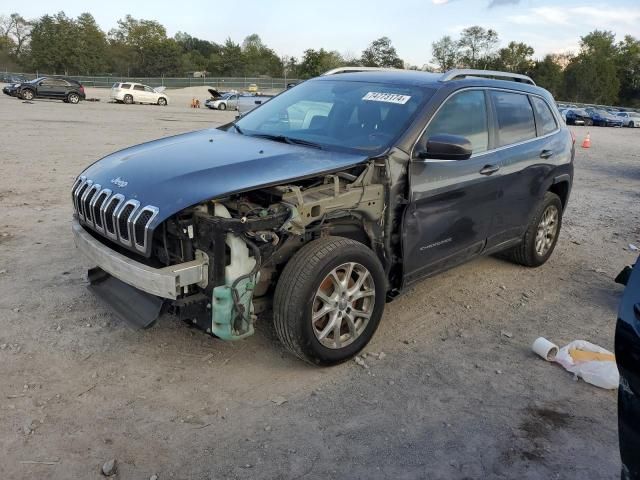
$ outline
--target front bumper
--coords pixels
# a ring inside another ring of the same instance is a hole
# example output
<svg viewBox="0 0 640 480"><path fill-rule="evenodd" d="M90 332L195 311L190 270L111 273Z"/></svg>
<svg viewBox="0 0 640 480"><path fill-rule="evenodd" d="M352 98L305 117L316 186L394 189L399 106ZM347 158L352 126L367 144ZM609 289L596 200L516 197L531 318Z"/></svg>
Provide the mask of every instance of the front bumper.
<svg viewBox="0 0 640 480"><path fill-rule="evenodd" d="M161 297L174 300L184 293L189 285L194 285L204 288L208 285L209 258L205 253L197 250L195 260L162 268L153 268L129 258L109 248L96 239L90 234L74 219L72 225L72 230L77 248L94 263L103 270L120 280L147 293Z"/></svg>

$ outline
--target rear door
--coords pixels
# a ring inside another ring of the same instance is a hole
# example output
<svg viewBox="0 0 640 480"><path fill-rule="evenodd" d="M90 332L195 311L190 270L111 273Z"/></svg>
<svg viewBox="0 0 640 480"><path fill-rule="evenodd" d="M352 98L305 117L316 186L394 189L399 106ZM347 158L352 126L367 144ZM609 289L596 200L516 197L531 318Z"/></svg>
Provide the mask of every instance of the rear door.
<svg viewBox="0 0 640 480"><path fill-rule="evenodd" d="M456 161L412 158L409 167L411 191L411 202L405 213L403 232L403 246L405 285L426 276L449 268L478 254L483 250L498 198L501 173L499 167L499 154L492 150L493 143L490 110L487 96L483 89L467 89L455 93L446 99L426 127L417 145L425 145L429 137L439 134L459 135L469 139L472 144L473 153L470 159Z"/></svg>
<svg viewBox="0 0 640 480"><path fill-rule="evenodd" d="M133 95L134 102L144 103L148 103L147 97L145 93L145 89L143 85L133 85L133 89L131 91L132 97Z"/></svg>
<svg viewBox="0 0 640 480"><path fill-rule="evenodd" d="M545 192L549 181L549 176L554 168L554 160L565 153L565 140L560 136L559 124L546 101L540 97L517 91L492 90L489 92L496 119L497 129L496 141L501 155L500 163L502 174L502 197L496 208L494 219L488 238L488 247L494 247L503 243L521 238L529 223L530 218Z"/></svg>
<svg viewBox="0 0 640 480"><path fill-rule="evenodd" d="M239 95L235 94L230 96L227 102L227 108L230 110L236 110L238 106L238 96Z"/></svg>

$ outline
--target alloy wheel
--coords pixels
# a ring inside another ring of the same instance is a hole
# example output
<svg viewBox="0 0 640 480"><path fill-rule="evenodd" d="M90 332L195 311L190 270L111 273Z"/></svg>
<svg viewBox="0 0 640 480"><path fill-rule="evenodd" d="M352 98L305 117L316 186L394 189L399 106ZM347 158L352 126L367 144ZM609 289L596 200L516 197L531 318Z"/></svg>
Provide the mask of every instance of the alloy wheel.
<svg viewBox="0 0 640 480"><path fill-rule="evenodd" d="M367 268L358 263L351 262L340 265L329 272L320 284L314 297L312 311L312 328L317 339L323 346L333 349L343 348L354 342L365 330L373 313L375 305L375 286L373 277Z"/></svg>
<svg viewBox="0 0 640 480"><path fill-rule="evenodd" d="M539 224L538 224L535 242L535 249L538 256L543 257L549 250L552 246L556 237L558 230L558 225L559 211L555 205L549 205L544 211Z"/></svg>

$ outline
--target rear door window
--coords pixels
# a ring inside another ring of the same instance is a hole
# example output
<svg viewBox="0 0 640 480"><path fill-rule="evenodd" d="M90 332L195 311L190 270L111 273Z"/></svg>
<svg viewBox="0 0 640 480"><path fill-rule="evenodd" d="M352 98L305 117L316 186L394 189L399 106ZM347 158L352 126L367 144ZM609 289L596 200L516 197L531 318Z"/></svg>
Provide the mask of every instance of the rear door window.
<svg viewBox="0 0 640 480"><path fill-rule="evenodd" d="M130 89L131 87L131 85L127 83L122 83L120 86L121 89Z"/></svg>
<svg viewBox="0 0 640 480"><path fill-rule="evenodd" d="M475 154L487 151L489 143L487 112L484 92L480 90L471 90L458 93L448 99L436 114L430 123L425 133L425 145L429 137L440 134L445 134L461 136L466 138L472 143L472 153Z"/></svg>
<svg viewBox="0 0 640 480"><path fill-rule="evenodd" d="M545 135L557 130L557 124L555 118L546 102L540 97L531 96L530 98L536 112L538 123L539 123L538 128L540 135Z"/></svg>
<svg viewBox="0 0 640 480"><path fill-rule="evenodd" d="M500 91L491 91L490 94L496 112L498 127L498 146L505 146L536 138L536 130L533 110L527 95L523 94Z"/></svg>
<svg viewBox="0 0 640 480"><path fill-rule="evenodd" d="M134 84L133 89L139 91L143 91L145 90L144 86L140 85L135 85Z"/></svg>

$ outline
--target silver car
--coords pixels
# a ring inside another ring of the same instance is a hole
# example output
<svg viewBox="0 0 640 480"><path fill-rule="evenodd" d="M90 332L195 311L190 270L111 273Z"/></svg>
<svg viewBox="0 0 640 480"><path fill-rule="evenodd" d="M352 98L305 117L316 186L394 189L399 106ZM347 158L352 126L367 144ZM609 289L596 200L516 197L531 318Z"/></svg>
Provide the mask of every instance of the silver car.
<svg viewBox="0 0 640 480"><path fill-rule="evenodd" d="M238 106L238 93L232 92L221 93L214 89L208 89L209 93L211 94L211 98L205 101L205 106L211 109L224 110L237 110Z"/></svg>
<svg viewBox="0 0 640 480"><path fill-rule="evenodd" d="M634 112L620 112L616 115L622 118L624 128L625 127L640 127L640 113Z"/></svg>

